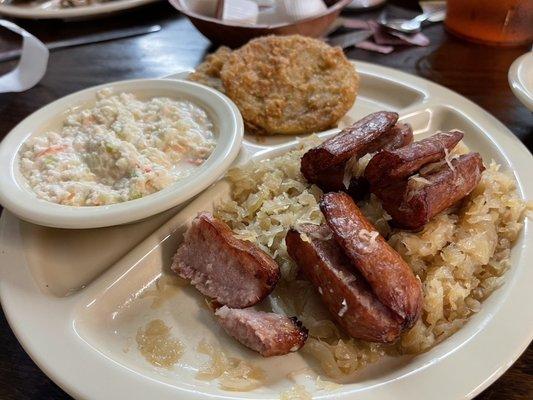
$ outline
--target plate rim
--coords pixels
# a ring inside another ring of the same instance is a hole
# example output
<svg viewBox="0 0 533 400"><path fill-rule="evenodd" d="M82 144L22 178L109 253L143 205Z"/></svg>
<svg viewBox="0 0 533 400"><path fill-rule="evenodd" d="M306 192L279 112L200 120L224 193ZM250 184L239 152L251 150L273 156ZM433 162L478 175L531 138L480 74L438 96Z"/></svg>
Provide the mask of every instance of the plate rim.
<svg viewBox="0 0 533 400"><path fill-rule="evenodd" d="M439 85L418 77L386 67L377 66L373 64L356 61L358 66L365 68L365 73L374 74L380 77L385 73L384 78L391 79L390 74L403 82L407 81L415 84L418 89L425 89L429 92L437 89L447 97L451 96L450 102L455 101L461 105L472 105L475 119L487 119L481 126L488 124L492 126L494 131L498 131L498 135L502 135L502 140L513 149L508 152L515 151L520 152L530 163L533 158L525 146L500 122L494 117L469 100L450 90ZM14 314L13 305L9 295L9 291L17 288L6 288L4 280L0 280L0 298L9 324L25 350L41 369L69 394L81 398L98 398L91 395L86 388L82 392L79 387L74 387L55 373L52 363L36 348L35 344L21 328L20 321ZM512 351L507 351L505 359L500 367L480 382L471 383L472 388L466 393L459 394L453 398L471 398L479 393L497 379L514 362L527 346L533 337L533 325L522 327L520 344L514 346ZM519 282L517 276L528 272L526 268L522 265L513 276L512 285L509 289L508 297L503 299L489 324L493 324L496 317L502 317L502 306L510 302L510 297L522 295L522 299L531 300L524 291L515 293L516 287ZM529 185L523 180L518 180L517 187L522 197L526 197L524 192L533 190L533 179L528 180ZM523 233L525 239L531 237L531 223L526 220ZM358 391L347 391L333 394L336 398L347 398ZM460 349L472 345L476 340L463 343L458 348L454 348L451 353L458 354ZM533 253L531 246L527 247L523 243L522 250L522 261L527 253ZM533 321L533 311L527 311L528 321ZM7 217L3 214L0 226L4 227ZM520 173L531 175L531 171L524 169ZM493 136L486 134L489 140L494 141ZM422 373L433 368L427 368L417 372ZM7 271L0 269L0 277ZM146 387L151 387L154 385L146 383ZM507 156L502 152L502 156L508 160ZM482 325L480 329L487 328ZM526 167L528 163L523 163ZM4 257L0 254L0 259ZM443 346L445 342L439 345ZM533 270L529 274L533 274Z"/></svg>
<svg viewBox="0 0 533 400"><path fill-rule="evenodd" d="M10 5L6 5L0 4L0 15L4 15L10 17L25 19L71 19L89 17L103 16L112 13L138 7L161 0L120 0L120 1L98 4L98 5L78 7L63 9L58 9L44 10L33 8L27 8Z"/></svg>

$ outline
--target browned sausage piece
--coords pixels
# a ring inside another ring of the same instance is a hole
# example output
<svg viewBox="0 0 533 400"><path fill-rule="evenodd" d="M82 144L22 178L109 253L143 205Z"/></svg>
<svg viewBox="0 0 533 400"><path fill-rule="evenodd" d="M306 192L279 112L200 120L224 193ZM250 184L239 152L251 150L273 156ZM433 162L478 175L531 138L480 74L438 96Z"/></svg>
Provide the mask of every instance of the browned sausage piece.
<svg viewBox="0 0 533 400"><path fill-rule="evenodd" d="M382 144L374 150L369 152L377 151L382 149L385 150L394 150L408 145L412 143L414 138L413 133L412 127L408 124L400 123L391 128L392 132L393 133L389 136L389 140Z"/></svg>
<svg viewBox="0 0 533 400"><path fill-rule="evenodd" d="M407 124L398 124L391 128L392 135L387 135L386 140L379 140L379 147L377 142L370 152L374 152L382 149L385 150L394 150L405 146L413 142L413 132L411 126ZM370 184L364 176L360 176L358 177L353 177L350 181L348 189L346 191L354 200L362 200L369 194ZM334 189L334 188L327 191L344 191L344 188L340 189Z"/></svg>
<svg viewBox="0 0 533 400"><path fill-rule="evenodd" d="M430 137L410 144L395 150L384 150L375 155L370 161L365 170L365 178L370 182L372 186L384 186L409 176L417 172L420 168L426 164L440 160L446 157L446 153L452 149L463 137L463 133L459 131L456 130L448 132L440 132Z"/></svg>
<svg viewBox="0 0 533 400"><path fill-rule="evenodd" d="M324 192L345 190L344 180L346 165L345 161L343 163L333 166L325 170L318 173L312 180L308 180L308 182L316 184Z"/></svg>
<svg viewBox="0 0 533 400"><path fill-rule="evenodd" d="M372 292L368 284L360 274L350 268L350 263L339 246L334 239L320 239L331 233L327 226L302 225L299 232L290 229L286 237L286 242L289 255L293 258L303 273L318 291L324 303L334 318L350 336L360 339L387 343L395 341L400 335L403 320L380 302Z"/></svg>
<svg viewBox="0 0 533 400"><path fill-rule="evenodd" d="M358 177L353 177L350 181L348 189L346 191L354 200L358 201L367 198L370 192L370 184L363 175Z"/></svg>
<svg viewBox="0 0 533 400"><path fill-rule="evenodd" d="M235 308L242 308L251 306L259 302L267 296L273 289L280 277L280 269L275 261L251 242L237 239L227 225L206 212L202 212L193 221L174 257L171 269L183 278L188 280L203 294L214 299L220 303Z"/></svg>
<svg viewBox="0 0 533 400"><path fill-rule="evenodd" d="M407 124L397 124L382 135L378 137L373 141L369 142L359 150L355 156L359 158L369 153L373 153L382 149L395 149L406 145L412 142L413 136L412 128ZM321 188L324 192L335 191L345 191L346 189L344 182L347 159L341 163L320 171L313 176L308 176L307 179L310 183L314 183Z"/></svg>
<svg viewBox="0 0 533 400"><path fill-rule="evenodd" d="M369 115L354 124L350 127L343 129L340 133L305 153L301 162L301 170L303 174L309 182L314 182L314 178L323 171L326 170L332 166L340 164L355 156L370 143L375 141L379 137L387 133L396 122L398 118L398 113L381 111Z"/></svg>
<svg viewBox="0 0 533 400"><path fill-rule="evenodd" d="M365 218L350 196L344 193L328 193L322 196L320 207L334 236L352 263L366 279L380 301L399 315L404 321L404 328L412 326L420 315L422 304L421 282L416 278L408 264L401 257L377 232L376 228Z"/></svg>
<svg viewBox="0 0 533 400"><path fill-rule="evenodd" d="M260 353L263 357L277 356L296 351L302 347L306 340L308 335L307 329L295 318L291 318L277 314L258 311L250 308L244 309L234 309L224 306L215 312L218 321L225 331L245 346Z"/></svg>
<svg viewBox="0 0 533 400"><path fill-rule="evenodd" d="M451 206L469 194L477 185L481 178L481 174L484 168L481 156L477 153L470 153L451 160L452 170L446 162L431 173L419 177L415 176L406 181L379 190L375 193L382 201L384 209L392 216L396 224L406 229L416 230L422 228L432 217Z"/></svg>

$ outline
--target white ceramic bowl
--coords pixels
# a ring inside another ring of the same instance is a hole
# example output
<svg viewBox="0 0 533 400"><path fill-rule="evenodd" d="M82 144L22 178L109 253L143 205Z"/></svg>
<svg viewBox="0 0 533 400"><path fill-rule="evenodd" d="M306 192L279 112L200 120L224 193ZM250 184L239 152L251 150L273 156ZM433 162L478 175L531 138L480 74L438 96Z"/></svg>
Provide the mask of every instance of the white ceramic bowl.
<svg viewBox="0 0 533 400"><path fill-rule="evenodd" d="M166 79L143 79L116 82L89 88L62 98L42 108L28 117L16 126L5 138L0 145L0 203L21 218L34 223L54 227L80 229L117 225L136 221L156 214L178 205L199 193L219 178L229 167L238 154L241 145L243 134L242 118L236 106L228 98L216 91L201 85L186 81ZM215 127L216 147L210 157L190 176L158 192L142 198L112 205L84 207L65 206L39 199L29 187L20 173L18 152L22 144L31 136L42 134L46 131L60 127L68 109L74 107L86 107L95 103L95 92L105 87L111 88L116 92L131 92L142 98L157 96L164 96L191 100L206 110Z"/></svg>
<svg viewBox="0 0 533 400"><path fill-rule="evenodd" d="M508 78L511 89L515 95L530 111L533 111L533 51L529 51L529 52L516 59L511 66L508 73Z"/></svg>

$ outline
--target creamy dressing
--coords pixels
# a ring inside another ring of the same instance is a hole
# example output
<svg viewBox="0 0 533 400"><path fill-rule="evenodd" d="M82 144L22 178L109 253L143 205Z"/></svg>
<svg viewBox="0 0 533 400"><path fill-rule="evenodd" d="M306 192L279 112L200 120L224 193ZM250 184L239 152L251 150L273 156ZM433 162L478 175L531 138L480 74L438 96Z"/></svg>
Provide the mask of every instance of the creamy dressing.
<svg viewBox="0 0 533 400"><path fill-rule="evenodd" d="M203 109L189 101L158 97L143 101L128 93L113 94L109 88L97 92L97 101L93 108L72 111L66 118L59 132L50 131L42 135L30 138L23 146L20 152L20 170L31 188L39 198L59 204L77 206L91 206L111 204L140 198L163 189L188 176L210 156L216 145L213 133L213 125Z"/></svg>

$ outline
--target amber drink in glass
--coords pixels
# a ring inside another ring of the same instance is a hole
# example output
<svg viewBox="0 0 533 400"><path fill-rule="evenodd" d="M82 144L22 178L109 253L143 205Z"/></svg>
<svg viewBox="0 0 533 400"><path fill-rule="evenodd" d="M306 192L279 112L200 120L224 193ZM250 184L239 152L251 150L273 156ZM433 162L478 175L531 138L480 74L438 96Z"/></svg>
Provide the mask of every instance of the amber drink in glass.
<svg viewBox="0 0 533 400"><path fill-rule="evenodd" d="M447 13L445 24L448 31L458 36L472 41L497 45L518 45L531 43L533 39L533 0L447 0Z"/></svg>

